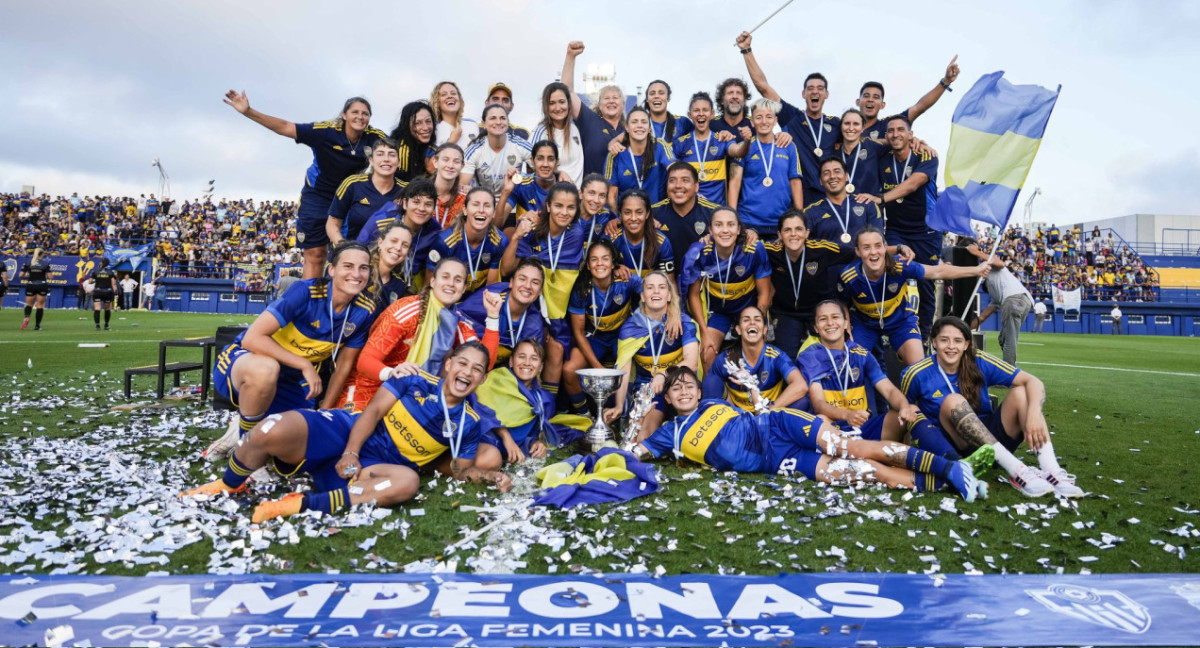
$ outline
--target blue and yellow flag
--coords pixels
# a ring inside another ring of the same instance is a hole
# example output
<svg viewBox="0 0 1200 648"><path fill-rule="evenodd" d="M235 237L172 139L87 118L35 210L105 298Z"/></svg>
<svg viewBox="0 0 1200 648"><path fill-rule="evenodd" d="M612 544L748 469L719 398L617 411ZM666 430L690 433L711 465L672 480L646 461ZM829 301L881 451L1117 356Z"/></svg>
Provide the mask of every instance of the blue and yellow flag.
<svg viewBox="0 0 1200 648"><path fill-rule="evenodd" d="M983 77L968 91L956 108L952 121L950 146L946 156L945 189L928 221L932 229L973 237L971 219L978 220L1004 229L1038 150L1047 124L1062 86L1052 91L1036 85L1013 85L1003 78L1003 70Z"/></svg>
<svg viewBox="0 0 1200 648"><path fill-rule="evenodd" d="M436 376L441 374L441 365L444 358L453 346L458 329L458 318L452 310L444 307L435 298L431 297L427 300L426 312L411 345L407 361L415 363L427 372Z"/></svg>

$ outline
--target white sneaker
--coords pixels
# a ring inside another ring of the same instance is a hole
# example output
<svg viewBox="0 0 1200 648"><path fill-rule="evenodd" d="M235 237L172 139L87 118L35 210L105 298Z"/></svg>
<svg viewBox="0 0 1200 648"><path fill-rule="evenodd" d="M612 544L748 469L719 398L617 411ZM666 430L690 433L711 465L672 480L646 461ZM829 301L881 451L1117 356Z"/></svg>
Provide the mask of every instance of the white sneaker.
<svg viewBox="0 0 1200 648"><path fill-rule="evenodd" d="M1075 484L1075 476L1068 473L1060 467L1050 471L1043 471L1042 474L1046 481L1052 485L1057 495L1061 497L1074 498L1079 498L1084 497L1085 492Z"/></svg>
<svg viewBox="0 0 1200 648"><path fill-rule="evenodd" d="M1028 497L1040 497L1056 490L1053 485L1043 477L1040 471L1029 466L1025 465L1018 471L1017 475L1010 478L1012 485Z"/></svg>
<svg viewBox="0 0 1200 648"><path fill-rule="evenodd" d="M214 442L204 451L203 456L209 463L219 463L227 460L239 443L240 439L240 424L239 417L235 414L231 420L227 429L223 436Z"/></svg>

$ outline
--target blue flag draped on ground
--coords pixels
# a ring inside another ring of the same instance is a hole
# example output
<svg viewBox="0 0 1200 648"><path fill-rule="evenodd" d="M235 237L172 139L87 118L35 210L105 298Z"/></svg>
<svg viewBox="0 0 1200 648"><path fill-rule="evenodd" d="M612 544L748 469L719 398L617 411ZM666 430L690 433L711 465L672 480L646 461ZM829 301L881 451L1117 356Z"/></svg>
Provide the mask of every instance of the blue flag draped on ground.
<svg viewBox="0 0 1200 648"><path fill-rule="evenodd" d="M973 237L971 226L972 218L1004 229L1030 169L1061 88L1052 91L1036 85L1013 85L1003 78L1003 70L983 77L967 92L956 108L952 121L951 137L945 169L945 191L937 202L935 212L928 220L929 228Z"/></svg>
<svg viewBox="0 0 1200 648"><path fill-rule="evenodd" d="M649 464L639 461L630 453L619 449L606 447L595 453L584 456L576 455L563 462L547 466L538 472L538 477L547 489L535 498L535 504L563 508L570 508L578 505L625 501L653 493L657 490L656 469Z"/></svg>

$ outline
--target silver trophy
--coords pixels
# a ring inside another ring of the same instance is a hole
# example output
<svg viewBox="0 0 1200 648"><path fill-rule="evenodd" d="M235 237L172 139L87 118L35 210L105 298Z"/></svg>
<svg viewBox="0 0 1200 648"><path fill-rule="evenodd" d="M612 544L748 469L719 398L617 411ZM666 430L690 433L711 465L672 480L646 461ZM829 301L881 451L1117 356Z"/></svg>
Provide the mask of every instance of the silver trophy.
<svg viewBox="0 0 1200 648"><path fill-rule="evenodd" d="M622 449L632 452L637 442L637 438L641 430L641 421L653 406L653 401L655 396L652 383L645 383L635 394L628 418L623 439Z"/></svg>
<svg viewBox="0 0 1200 648"><path fill-rule="evenodd" d="M740 357L737 365L726 357L725 367L729 375L743 385L748 391L754 404L755 414L762 414L770 411L770 402L762 396L759 387L757 376L749 371L744 359Z"/></svg>
<svg viewBox="0 0 1200 648"><path fill-rule="evenodd" d="M585 434L585 439L590 446L592 452L596 452L608 442L614 440L614 435L604 421L604 405L609 396L617 390L627 373L617 369L603 369L589 368L577 370L578 375L583 391L589 395L597 405L597 415L593 424Z"/></svg>

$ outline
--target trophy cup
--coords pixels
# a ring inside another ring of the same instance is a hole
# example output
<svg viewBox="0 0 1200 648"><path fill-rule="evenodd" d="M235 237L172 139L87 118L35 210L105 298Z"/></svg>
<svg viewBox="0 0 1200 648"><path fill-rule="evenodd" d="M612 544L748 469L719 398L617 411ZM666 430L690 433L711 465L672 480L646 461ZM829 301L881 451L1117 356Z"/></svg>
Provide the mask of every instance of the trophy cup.
<svg viewBox="0 0 1200 648"><path fill-rule="evenodd" d="M604 405L607 398L617 390L627 373L617 369L603 369L589 368L575 371L580 380L583 391L589 395L596 404L597 408L597 414L594 423L585 434L585 440L590 446L592 452L596 452L609 441L613 440L614 436L604 421Z"/></svg>

